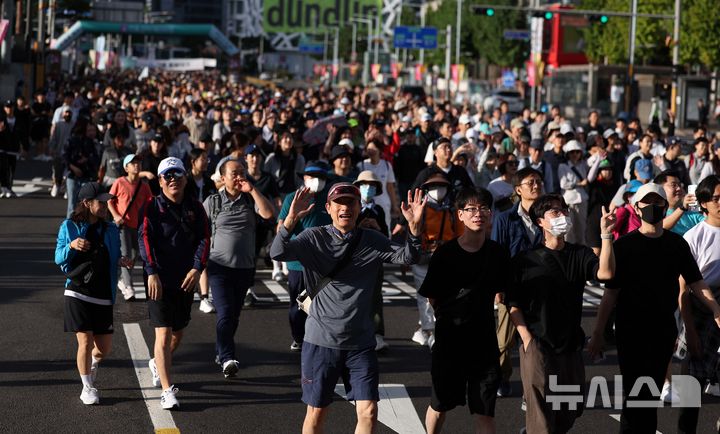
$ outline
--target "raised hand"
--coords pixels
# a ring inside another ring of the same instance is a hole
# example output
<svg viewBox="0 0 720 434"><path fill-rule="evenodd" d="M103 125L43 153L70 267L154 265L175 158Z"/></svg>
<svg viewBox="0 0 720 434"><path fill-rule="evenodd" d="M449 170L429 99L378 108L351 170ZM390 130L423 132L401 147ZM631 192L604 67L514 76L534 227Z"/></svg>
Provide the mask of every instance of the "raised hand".
<svg viewBox="0 0 720 434"><path fill-rule="evenodd" d="M309 188L303 187L296 191L288 213L288 216L287 220L292 220L294 222L303 218L311 212L315 205L314 203L311 203L313 196Z"/></svg>
<svg viewBox="0 0 720 434"><path fill-rule="evenodd" d="M236 182L237 186L238 189L243 193L250 193L253 191L254 187L247 179L241 179Z"/></svg>
<svg viewBox="0 0 720 434"><path fill-rule="evenodd" d="M410 231L413 236L418 236L420 232L424 210L428 200L427 196L424 196L422 190L416 188L413 195L412 191L408 191L407 203L403 202L401 205L401 210L403 215L408 223Z"/></svg>
<svg viewBox="0 0 720 434"><path fill-rule="evenodd" d="M608 211L604 205L602 208L602 214L601 218L600 223L601 234L610 234L614 228L616 223L616 218L614 213Z"/></svg>

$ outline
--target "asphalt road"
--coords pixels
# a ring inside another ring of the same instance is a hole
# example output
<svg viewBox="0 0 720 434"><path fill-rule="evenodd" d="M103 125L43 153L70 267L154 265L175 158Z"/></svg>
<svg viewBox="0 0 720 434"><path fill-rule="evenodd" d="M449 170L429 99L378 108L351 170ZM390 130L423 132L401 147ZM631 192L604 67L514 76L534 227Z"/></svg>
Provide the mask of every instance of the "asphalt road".
<svg viewBox="0 0 720 434"><path fill-rule="evenodd" d="M237 379L225 380L214 362L214 315L200 313L195 306L185 339L174 358L173 372L182 409L171 413L158 410L157 390L147 385L146 355L153 344L153 334L148 324L146 307L142 301L127 303L121 300L115 305L115 330L112 355L100 367L97 384L101 394L101 405L88 407L78 400L81 386L75 365L76 343L73 335L63 332L63 278L53 261L56 233L66 208L66 201L48 196L49 168L38 162L20 162L15 189L22 197L0 201L0 432L144 432L173 427L182 432L299 433L306 407L300 401L299 354L288 351L291 341L282 289L262 282L269 279L268 270L260 270L255 288L263 301L243 311L236 339L241 369ZM389 268L386 275L387 296L385 301L386 337L391 347L380 356L382 393L379 433L422 432L425 411L430 400L430 351L410 341L418 317L408 278L400 275L397 268ZM499 399L495 410L498 433L517 433L523 426L517 353L514 358L513 397ZM615 409L587 409L572 429L572 433L607 433L619 430ZM327 433L346 433L354 430L354 407L337 394L325 428ZM704 395L699 433L713 433L715 421L720 414L720 399ZM473 421L466 407L451 412L444 428L447 433L473 433ZM587 378L598 375L607 378L611 392L613 376L619 374L614 351L607 351L607 359L599 364L587 363ZM676 432L677 408L660 408L658 430L663 433ZM590 332L598 293L587 291L584 329ZM467 351L483 351L478 346Z"/></svg>

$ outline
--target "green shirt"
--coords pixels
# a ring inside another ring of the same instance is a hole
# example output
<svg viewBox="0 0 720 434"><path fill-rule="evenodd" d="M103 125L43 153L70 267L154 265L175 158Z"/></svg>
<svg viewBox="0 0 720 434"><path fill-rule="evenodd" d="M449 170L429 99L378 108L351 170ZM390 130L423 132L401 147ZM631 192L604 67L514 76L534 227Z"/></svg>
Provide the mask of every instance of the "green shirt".
<svg viewBox="0 0 720 434"><path fill-rule="evenodd" d="M682 236L688 231L695 226L705 220L705 216L701 213L696 211L685 211L678 221L670 230ZM669 208L666 213L666 216L668 216L674 212L675 208Z"/></svg>

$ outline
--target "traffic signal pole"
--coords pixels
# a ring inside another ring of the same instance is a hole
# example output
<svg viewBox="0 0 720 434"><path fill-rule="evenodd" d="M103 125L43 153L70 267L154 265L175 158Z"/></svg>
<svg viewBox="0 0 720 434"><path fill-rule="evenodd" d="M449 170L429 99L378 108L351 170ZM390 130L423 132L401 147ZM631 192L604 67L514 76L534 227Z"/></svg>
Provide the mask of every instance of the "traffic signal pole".
<svg viewBox="0 0 720 434"><path fill-rule="evenodd" d="M673 30L672 75L671 102L671 110L675 115L675 119L678 119L676 110L677 108L678 74L679 50L680 20L681 0L675 0L674 17L675 15Z"/></svg>

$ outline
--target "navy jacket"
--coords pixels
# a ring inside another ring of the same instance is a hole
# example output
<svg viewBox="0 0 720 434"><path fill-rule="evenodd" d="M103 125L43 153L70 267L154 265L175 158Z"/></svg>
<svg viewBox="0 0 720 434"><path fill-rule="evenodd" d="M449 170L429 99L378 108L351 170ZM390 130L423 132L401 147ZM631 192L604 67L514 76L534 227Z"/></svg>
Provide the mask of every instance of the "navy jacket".
<svg viewBox="0 0 720 434"><path fill-rule="evenodd" d="M541 245L542 235L538 235L535 240L531 240L521 216L517 213L520 205L520 200L513 207L496 215L493 221L491 239L508 248L511 257L515 257L518 253L532 249Z"/></svg>
<svg viewBox="0 0 720 434"><path fill-rule="evenodd" d="M179 287L187 273L192 269L202 271L205 267L209 256L210 238L208 220L202 204L196 199L186 196L180 205L173 204L161 193L160 195L148 199L140 213L138 232L139 250L144 263L145 272L149 275L159 274L162 284ZM175 216L170 207L175 211Z"/></svg>

